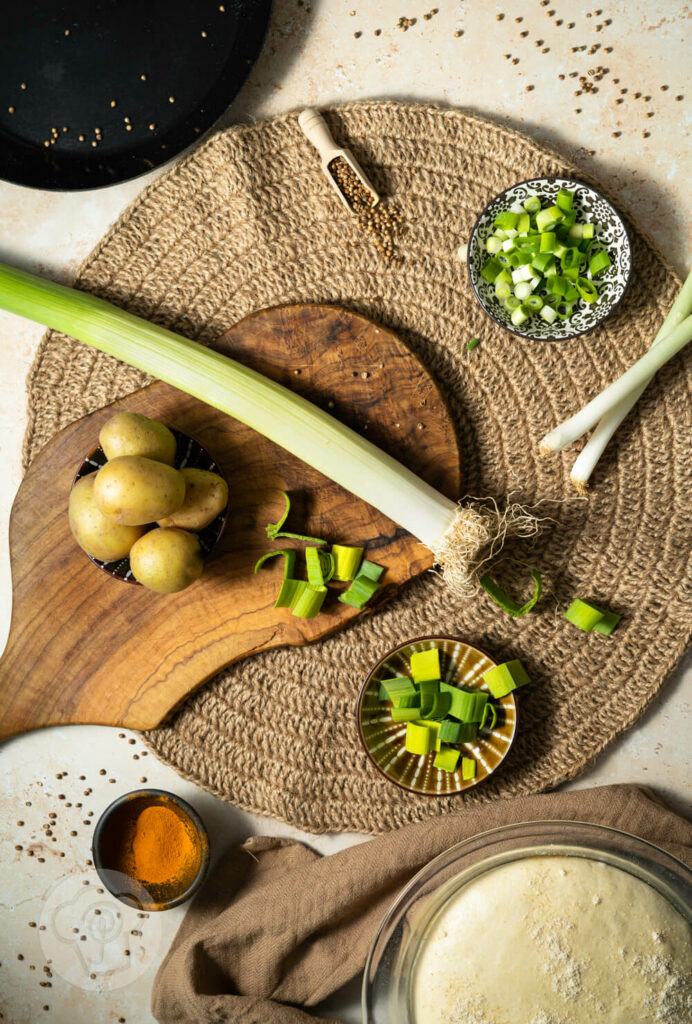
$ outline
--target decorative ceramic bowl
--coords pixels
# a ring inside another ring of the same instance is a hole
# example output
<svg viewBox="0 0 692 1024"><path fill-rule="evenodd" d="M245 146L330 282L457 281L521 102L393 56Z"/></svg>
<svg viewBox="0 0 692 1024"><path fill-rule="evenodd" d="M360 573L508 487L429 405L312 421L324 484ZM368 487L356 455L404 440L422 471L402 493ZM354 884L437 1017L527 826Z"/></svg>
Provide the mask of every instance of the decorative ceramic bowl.
<svg viewBox="0 0 692 1024"><path fill-rule="evenodd" d="M613 206L594 189L581 183L561 178L536 178L516 184L495 197L481 213L472 231L468 246L467 262L470 281L476 297L487 314L499 325L517 336L538 341L559 341L585 334L599 326L617 307L624 297L632 272L631 244L625 224ZM481 269L489 257L485 242L493 232L495 217L516 202L522 202L530 195L538 195L543 207L554 204L559 189L567 189L575 193L574 206L579 222L589 221L598 224L596 239L607 251L613 264L598 276L598 300L593 304L577 303L572 315L567 320L556 320L550 325L538 315L531 316L521 327L514 327L509 314L495 294L494 285L481 278Z"/></svg>
<svg viewBox="0 0 692 1024"><path fill-rule="evenodd" d="M204 880L209 866L209 840L207 831L197 812L182 798L170 792L153 788L130 791L116 799L102 813L95 828L92 844L94 866L102 882L109 892L127 905L149 912L166 910L182 904L196 894ZM127 828L141 811L152 806L168 808L177 816L196 848L197 854L194 870L189 874L163 883L142 885L118 869L119 857L123 844L128 842Z"/></svg>
<svg viewBox="0 0 692 1024"><path fill-rule="evenodd" d="M685 921L692 925L692 871L681 862L649 842L605 826L565 821L544 821L507 825L475 836L452 847L429 862L400 893L383 920L367 958L362 987L362 1024L426 1024L414 1016L412 1005L412 980L415 965L437 916L462 888L497 868L525 858L560 856L587 858L618 868L648 884L669 902ZM502 918L499 914L490 925L498 935L498 948L502 948ZM468 948L468 956L473 958L474 950Z"/></svg>
<svg viewBox="0 0 692 1024"><path fill-rule="evenodd" d="M174 464L176 469L193 468L205 470L222 475L218 466L211 454L195 439L174 428L169 428L176 438L176 452ZM204 556L207 556L219 540L225 527L228 510L227 506L207 527L196 533ZM139 582L133 576L128 558L105 562L86 555L97 567L113 578L138 586ZM81 478L97 471L104 466L107 460L102 448L98 446L87 455L79 467L72 484L73 487Z"/></svg>
<svg viewBox="0 0 692 1024"><path fill-rule="evenodd" d="M444 635L414 639L396 648L375 665L362 685L357 704L357 717L360 737L368 756L378 770L392 782L407 790L425 795L440 796L455 794L479 784L497 769L506 756L514 739L517 721L516 705L513 694L494 702L498 715L495 728L480 732L477 741L460 745L463 755L477 760L477 773L474 779L462 780L461 759L457 771L448 772L433 767L434 754L419 756L405 751L406 722L398 723L391 721L391 702L378 700L381 679L410 675L410 658L413 653L436 648L440 651L441 672L444 682L468 689L488 690L481 675L496 665L486 654L458 639Z"/></svg>

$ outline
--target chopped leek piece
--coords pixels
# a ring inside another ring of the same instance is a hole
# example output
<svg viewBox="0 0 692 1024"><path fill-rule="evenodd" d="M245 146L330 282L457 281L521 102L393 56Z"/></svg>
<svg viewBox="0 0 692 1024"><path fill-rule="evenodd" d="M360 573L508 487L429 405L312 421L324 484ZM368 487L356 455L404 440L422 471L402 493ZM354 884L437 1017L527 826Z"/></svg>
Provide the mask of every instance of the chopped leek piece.
<svg viewBox="0 0 692 1024"><path fill-rule="evenodd" d="M398 698L404 696L418 696L416 689L411 679L407 676L402 676L381 680L380 685L380 694L383 690L386 694L386 698L396 703Z"/></svg>
<svg viewBox="0 0 692 1024"><path fill-rule="evenodd" d="M480 729L491 731L494 729L497 722L497 711L494 704L488 701L483 710L483 716L480 725ZM487 719L491 719L488 725Z"/></svg>
<svg viewBox="0 0 692 1024"><path fill-rule="evenodd" d="M496 604L508 614L514 617L520 617L525 615L533 609L541 594L541 575L535 570L531 570L531 575L534 582L534 595L521 606L502 590L486 572L480 579L480 584Z"/></svg>
<svg viewBox="0 0 692 1024"><path fill-rule="evenodd" d="M483 678L493 698L499 699L507 695L517 688L521 687L529 683L530 679L521 662L516 659L491 668L483 674Z"/></svg>
<svg viewBox="0 0 692 1024"><path fill-rule="evenodd" d="M592 276L595 277L612 265L612 261L605 250L600 250L592 254L589 260L589 270Z"/></svg>
<svg viewBox="0 0 692 1024"><path fill-rule="evenodd" d="M469 342L467 343L466 348L467 351L472 351L476 347L477 347L480 342L480 338L474 338ZM508 289L507 294L509 296L509 285L503 285ZM497 285L496 288L497 291Z"/></svg>
<svg viewBox="0 0 692 1024"><path fill-rule="evenodd" d="M281 549L267 552L259 558L254 567L254 573L258 573L262 565L269 559L278 556L282 556L285 558L284 569L284 580L291 577L295 566L296 556L296 551L288 549Z"/></svg>
<svg viewBox="0 0 692 1024"><path fill-rule="evenodd" d="M478 690L469 691L446 683L440 683L440 691L450 694L451 702L449 712L451 716L465 722L481 722L483 711L489 697L484 691Z"/></svg>
<svg viewBox="0 0 692 1024"><path fill-rule="evenodd" d="M373 596L379 588L377 582L365 576L358 576L344 593L340 594L338 598L339 601L361 610Z"/></svg>
<svg viewBox="0 0 692 1024"><path fill-rule="evenodd" d="M461 742L460 738L463 727L462 723L446 718L440 723L439 738L442 743L457 743Z"/></svg>
<svg viewBox="0 0 692 1024"><path fill-rule="evenodd" d="M560 189L557 194L556 200L556 204L559 209L564 212L572 211L574 196L574 192L566 189Z"/></svg>
<svg viewBox="0 0 692 1024"><path fill-rule="evenodd" d="M433 750L437 736L437 730L431 727L432 723L428 723L420 721L409 721L407 724L405 744L406 751L410 753L425 756Z"/></svg>
<svg viewBox="0 0 692 1024"><path fill-rule="evenodd" d="M308 578L308 582L314 586L321 586L325 584L324 575L321 562L319 556L320 553L318 547L308 547L305 551L305 558Z"/></svg>
<svg viewBox="0 0 692 1024"><path fill-rule="evenodd" d="M303 589L294 604L292 614L297 617L307 619L313 618L318 614L321 609L328 592L327 587L323 585L315 586L309 583Z"/></svg>
<svg viewBox="0 0 692 1024"><path fill-rule="evenodd" d="M477 763L475 759L466 757L462 757L462 779L465 781L471 780L476 777Z"/></svg>
<svg viewBox="0 0 692 1024"><path fill-rule="evenodd" d="M588 602L579 599L575 599L564 614L564 618L578 628L586 632L596 631L607 636L613 632L622 617L616 613L603 610Z"/></svg>
<svg viewBox="0 0 692 1024"><path fill-rule="evenodd" d="M450 710L451 698L448 692L439 692L428 697L421 696L421 705L418 717L426 720L431 719L442 720Z"/></svg>
<svg viewBox="0 0 692 1024"><path fill-rule="evenodd" d="M431 649L415 652L411 655L410 662L410 668L414 682L419 683L430 681L440 680L441 676L439 651L436 647Z"/></svg>
<svg viewBox="0 0 692 1024"><path fill-rule="evenodd" d="M319 550L319 557L325 584L333 578L335 570L335 561L333 555L329 552Z"/></svg>
<svg viewBox="0 0 692 1024"><path fill-rule="evenodd" d="M456 770L461 753L459 750L452 747L441 747L440 751L437 753L433 763L435 768L448 772L453 772Z"/></svg>
<svg viewBox="0 0 692 1024"><path fill-rule="evenodd" d="M478 729L478 723L460 723L461 729L459 743L468 743L473 742L477 739Z"/></svg>
<svg viewBox="0 0 692 1024"><path fill-rule="evenodd" d="M357 573L358 577L366 577L378 583L385 570L385 568L365 559L361 563Z"/></svg>
<svg viewBox="0 0 692 1024"><path fill-rule="evenodd" d="M307 581L285 578L280 589L274 604L274 608L285 607L293 608L305 589L308 585Z"/></svg>
<svg viewBox="0 0 692 1024"><path fill-rule="evenodd" d="M363 552L363 548L339 545L334 544L331 552L335 561L334 579L340 581L350 581L355 579L362 560Z"/></svg>
<svg viewBox="0 0 692 1024"><path fill-rule="evenodd" d="M283 531L282 528L285 523L290 511L291 503L288 494L282 491L285 501L285 509L283 514L277 523L273 523L267 524L266 529L267 536L271 539L284 538L291 538L316 544L324 544L327 542L322 539L295 533Z"/></svg>
<svg viewBox="0 0 692 1024"><path fill-rule="evenodd" d="M399 723L405 721L418 721L421 717L421 711L420 707L412 706L410 707L402 705L392 707L391 712L392 721Z"/></svg>
<svg viewBox="0 0 692 1024"><path fill-rule="evenodd" d="M620 621L622 616L615 612L604 610L602 613L602 619L597 622L593 627L594 631L601 633L602 635L609 636L617 626Z"/></svg>
<svg viewBox="0 0 692 1024"><path fill-rule="evenodd" d="M395 696L397 697L393 701L394 706L398 708L420 708L421 704L421 695L417 692L410 694L408 693Z"/></svg>

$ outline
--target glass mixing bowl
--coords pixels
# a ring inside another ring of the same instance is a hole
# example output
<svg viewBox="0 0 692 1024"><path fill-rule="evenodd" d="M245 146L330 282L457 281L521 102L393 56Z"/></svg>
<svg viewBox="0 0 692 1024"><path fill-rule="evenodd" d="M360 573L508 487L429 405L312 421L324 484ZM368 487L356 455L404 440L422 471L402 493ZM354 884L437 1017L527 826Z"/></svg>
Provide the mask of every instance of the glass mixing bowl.
<svg viewBox="0 0 692 1024"><path fill-rule="evenodd" d="M416 875L400 894L382 922L367 959L362 990L362 1024L424 1024L414 1019L410 1003L410 981L414 964L434 918L460 889L492 869L523 858L542 856L575 856L601 861L627 872L650 885L669 901L692 927L692 871L674 857L646 841L615 829L592 824L557 821L542 821L505 826L476 836L452 847L434 859Z"/></svg>

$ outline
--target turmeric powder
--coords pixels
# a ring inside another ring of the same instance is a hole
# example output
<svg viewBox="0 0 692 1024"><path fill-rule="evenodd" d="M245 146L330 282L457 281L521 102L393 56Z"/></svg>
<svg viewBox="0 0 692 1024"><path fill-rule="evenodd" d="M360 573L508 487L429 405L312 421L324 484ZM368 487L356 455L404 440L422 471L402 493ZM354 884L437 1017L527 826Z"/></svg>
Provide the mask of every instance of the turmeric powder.
<svg viewBox="0 0 692 1024"><path fill-rule="evenodd" d="M140 809L129 823L122 840L122 845L118 863L113 865L116 869L145 886L163 886L167 889L176 890L184 889L194 878L200 866L201 854L199 840L189 824L171 807L161 804L153 804Z"/></svg>

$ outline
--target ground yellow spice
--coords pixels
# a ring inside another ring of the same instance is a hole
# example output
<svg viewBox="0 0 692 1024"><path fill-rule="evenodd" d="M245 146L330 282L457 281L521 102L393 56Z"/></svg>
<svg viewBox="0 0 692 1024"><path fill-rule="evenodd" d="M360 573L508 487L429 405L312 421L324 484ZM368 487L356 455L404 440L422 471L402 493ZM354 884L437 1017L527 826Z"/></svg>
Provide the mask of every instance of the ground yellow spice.
<svg viewBox="0 0 692 1024"><path fill-rule="evenodd" d="M173 809L162 805L151 805L139 811L126 831L118 863L113 867L144 885L164 885L176 888L196 874L200 861L200 849L189 829Z"/></svg>

